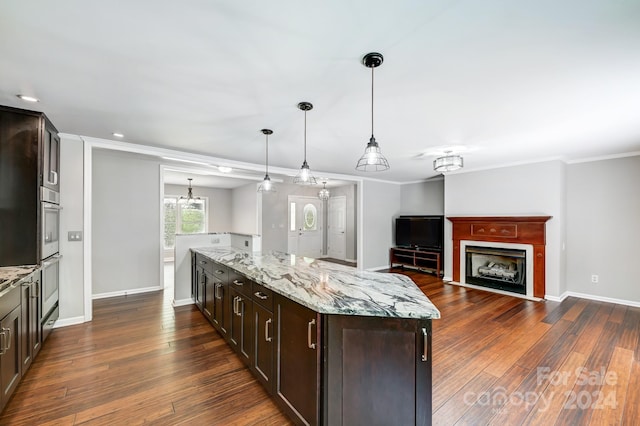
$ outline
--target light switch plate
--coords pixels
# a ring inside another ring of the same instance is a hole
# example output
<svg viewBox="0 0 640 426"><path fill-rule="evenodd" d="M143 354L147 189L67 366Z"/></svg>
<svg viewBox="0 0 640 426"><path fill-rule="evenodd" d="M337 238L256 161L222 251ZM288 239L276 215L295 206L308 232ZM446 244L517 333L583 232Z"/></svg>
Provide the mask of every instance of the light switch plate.
<svg viewBox="0 0 640 426"><path fill-rule="evenodd" d="M69 231L68 234L68 241L72 241L74 242L78 241L82 241L83 237L82 234L84 233L81 231Z"/></svg>

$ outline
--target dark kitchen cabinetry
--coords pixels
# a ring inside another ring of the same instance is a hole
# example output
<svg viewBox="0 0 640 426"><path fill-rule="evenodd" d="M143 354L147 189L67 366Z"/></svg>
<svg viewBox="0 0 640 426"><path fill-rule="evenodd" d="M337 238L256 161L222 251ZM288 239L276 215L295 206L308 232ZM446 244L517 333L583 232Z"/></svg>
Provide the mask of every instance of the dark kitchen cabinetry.
<svg viewBox="0 0 640 426"><path fill-rule="evenodd" d="M213 268L214 285L213 288L213 312L212 323L219 333L225 337L227 336L230 321L229 290L228 276L229 276L227 268L220 264L214 263Z"/></svg>
<svg viewBox="0 0 640 426"><path fill-rule="evenodd" d="M7 288L0 293L0 385L1 389L0 396L0 410L3 409L14 391L18 385L22 375L22 369L21 346L20 341L22 329L21 314L21 286Z"/></svg>
<svg viewBox="0 0 640 426"><path fill-rule="evenodd" d="M252 283L250 280L235 275L230 278L229 288L231 308L231 314L230 329L228 337L229 343L241 358L247 365L251 366L253 359L252 348L254 327L252 326L253 310L253 302L251 296L251 287Z"/></svg>
<svg viewBox="0 0 640 426"><path fill-rule="evenodd" d="M22 316L21 345L22 371L24 375L41 348L42 337L41 318L42 320L41 306L40 273L36 272L22 281L21 288L22 293L21 308Z"/></svg>
<svg viewBox="0 0 640 426"><path fill-rule="evenodd" d="M253 338L253 358L252 369L258 379L269 392L273 392L274 350L274 336L275 328L273 310L273 293L269 290L258 284L253 281L253 325L254 329Z"/></svg>
<svg viewBox="0 0 640 426"><path fill-rule="evenodd" d="M0 266L31 265L39 264L41 259L40 236L41 229L40 186L49 187L55 191L59 192L59 138L56 129L43 113L2 106L0 106L0 188L2 204L0 211L0 234L2 241L0 245Z"/></svg>
<svg viewBox="0 0 640 426"><path fill-rule="evenodd" d="M296 423L316 425L320 420L320 372L322 346L321 337L321 315L283 296L276 295L275 300L276 326L276 376L274 393L281 406Z"/></svg>

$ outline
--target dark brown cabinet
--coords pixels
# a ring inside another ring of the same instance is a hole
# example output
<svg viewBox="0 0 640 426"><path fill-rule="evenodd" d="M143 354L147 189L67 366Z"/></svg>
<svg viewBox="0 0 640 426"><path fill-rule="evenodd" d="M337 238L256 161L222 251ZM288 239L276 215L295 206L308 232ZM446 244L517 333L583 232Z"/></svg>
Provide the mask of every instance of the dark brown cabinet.
<svg viewBox="0 0 640 426"><path fill-rule="evenodd" d="M24 280L21 285L22 296L21 305L22 324L21 337L21 345L22 369L23 375L27 371L40 349L42 340L41 315L41 301L40 278L40 273L36 272Z"/></svg>
<svg viewBox="0 0 640 426"><path fill-rule="evenodd" d="M283 296L276 295L275 300L276 326L276 365L275 398L281 402L281 406L297 423L315 425L320 423L320 372L322 345L321 338L321 315Z"/></svg>
<svg viewBox="0 0 640 426"><path fill-rule="evenodd" d="M274 336L275 328L273 310L273 295L271 291L254 282L252 290L253 292L253 326L254 330L253 337L253 360L252 369L258 379L269 392L272 392L274 372L274 344L275 340Z"/></svg>
<svg viewBox="0 0 640 426"><path fill-rule="evenodd" d="M20 342L22 326L21 319L21 289L19 285L18 287L6 289L6 292L0 296L0 386L0 411L5 406L15 389L18 385L22 375L22 367L21 346Z"/></svg>
<svg viewBox="0 0 640 426"><path fill-rule="evenodd" d="M230 323L229 342L236 352L247 365L251 366L253 358L252 351L253 332L252 321L253 304L251 297L241 292L230 284L230 293L232 314L232 318Z"/></svg>

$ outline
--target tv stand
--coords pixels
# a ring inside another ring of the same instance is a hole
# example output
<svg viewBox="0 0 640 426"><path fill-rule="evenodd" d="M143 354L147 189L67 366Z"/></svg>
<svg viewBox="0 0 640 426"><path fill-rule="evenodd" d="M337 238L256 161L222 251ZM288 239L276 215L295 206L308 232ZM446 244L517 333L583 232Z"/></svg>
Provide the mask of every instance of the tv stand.
<svg viewBox="0 0 640 426"><path fill-rule="evenodd" d="M437 277L442 277L441 260L441 251L437 249L400 247L394 247L390 249L390 268L394 268L394 264L416 268L422 271L434 272Z"/></svg>

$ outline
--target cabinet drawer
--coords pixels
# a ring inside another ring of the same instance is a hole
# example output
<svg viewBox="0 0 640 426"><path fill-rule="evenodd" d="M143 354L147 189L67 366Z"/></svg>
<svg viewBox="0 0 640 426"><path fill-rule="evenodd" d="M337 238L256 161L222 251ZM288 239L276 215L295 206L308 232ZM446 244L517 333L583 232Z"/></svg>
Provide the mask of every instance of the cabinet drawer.
<svg viewBox="0 0 640 426"><path fill-rule="evenodd" d="M232 270L229 270L229 287L233 288L237 291L242 293L247 296L252 296L252 282L247 278L239 274Z"/></svg>
<svg viewBox="0 0 640 426"><path fill-rule="evenodd" d="M228 268L225 266L221 264L216 262L212 262L212 268L211 273L218 279L223 283L227 283L228 277Z"/></svg>
<svg viewBox="0 0 640 426"><path fill-rule="evenodd" d="M271 290L256 282L252 282L252 297L255 303L258 303L271 312L273 312L273 294Z"/></svg>
<svg viewBox="0 0 640 426"><path fill-rule="evenodd" d="M211 260L204 256L200 254L196 254L196 265L202 268L206 271L210 273L213 273L213 266L214 262L211 261Z"/></svg>

